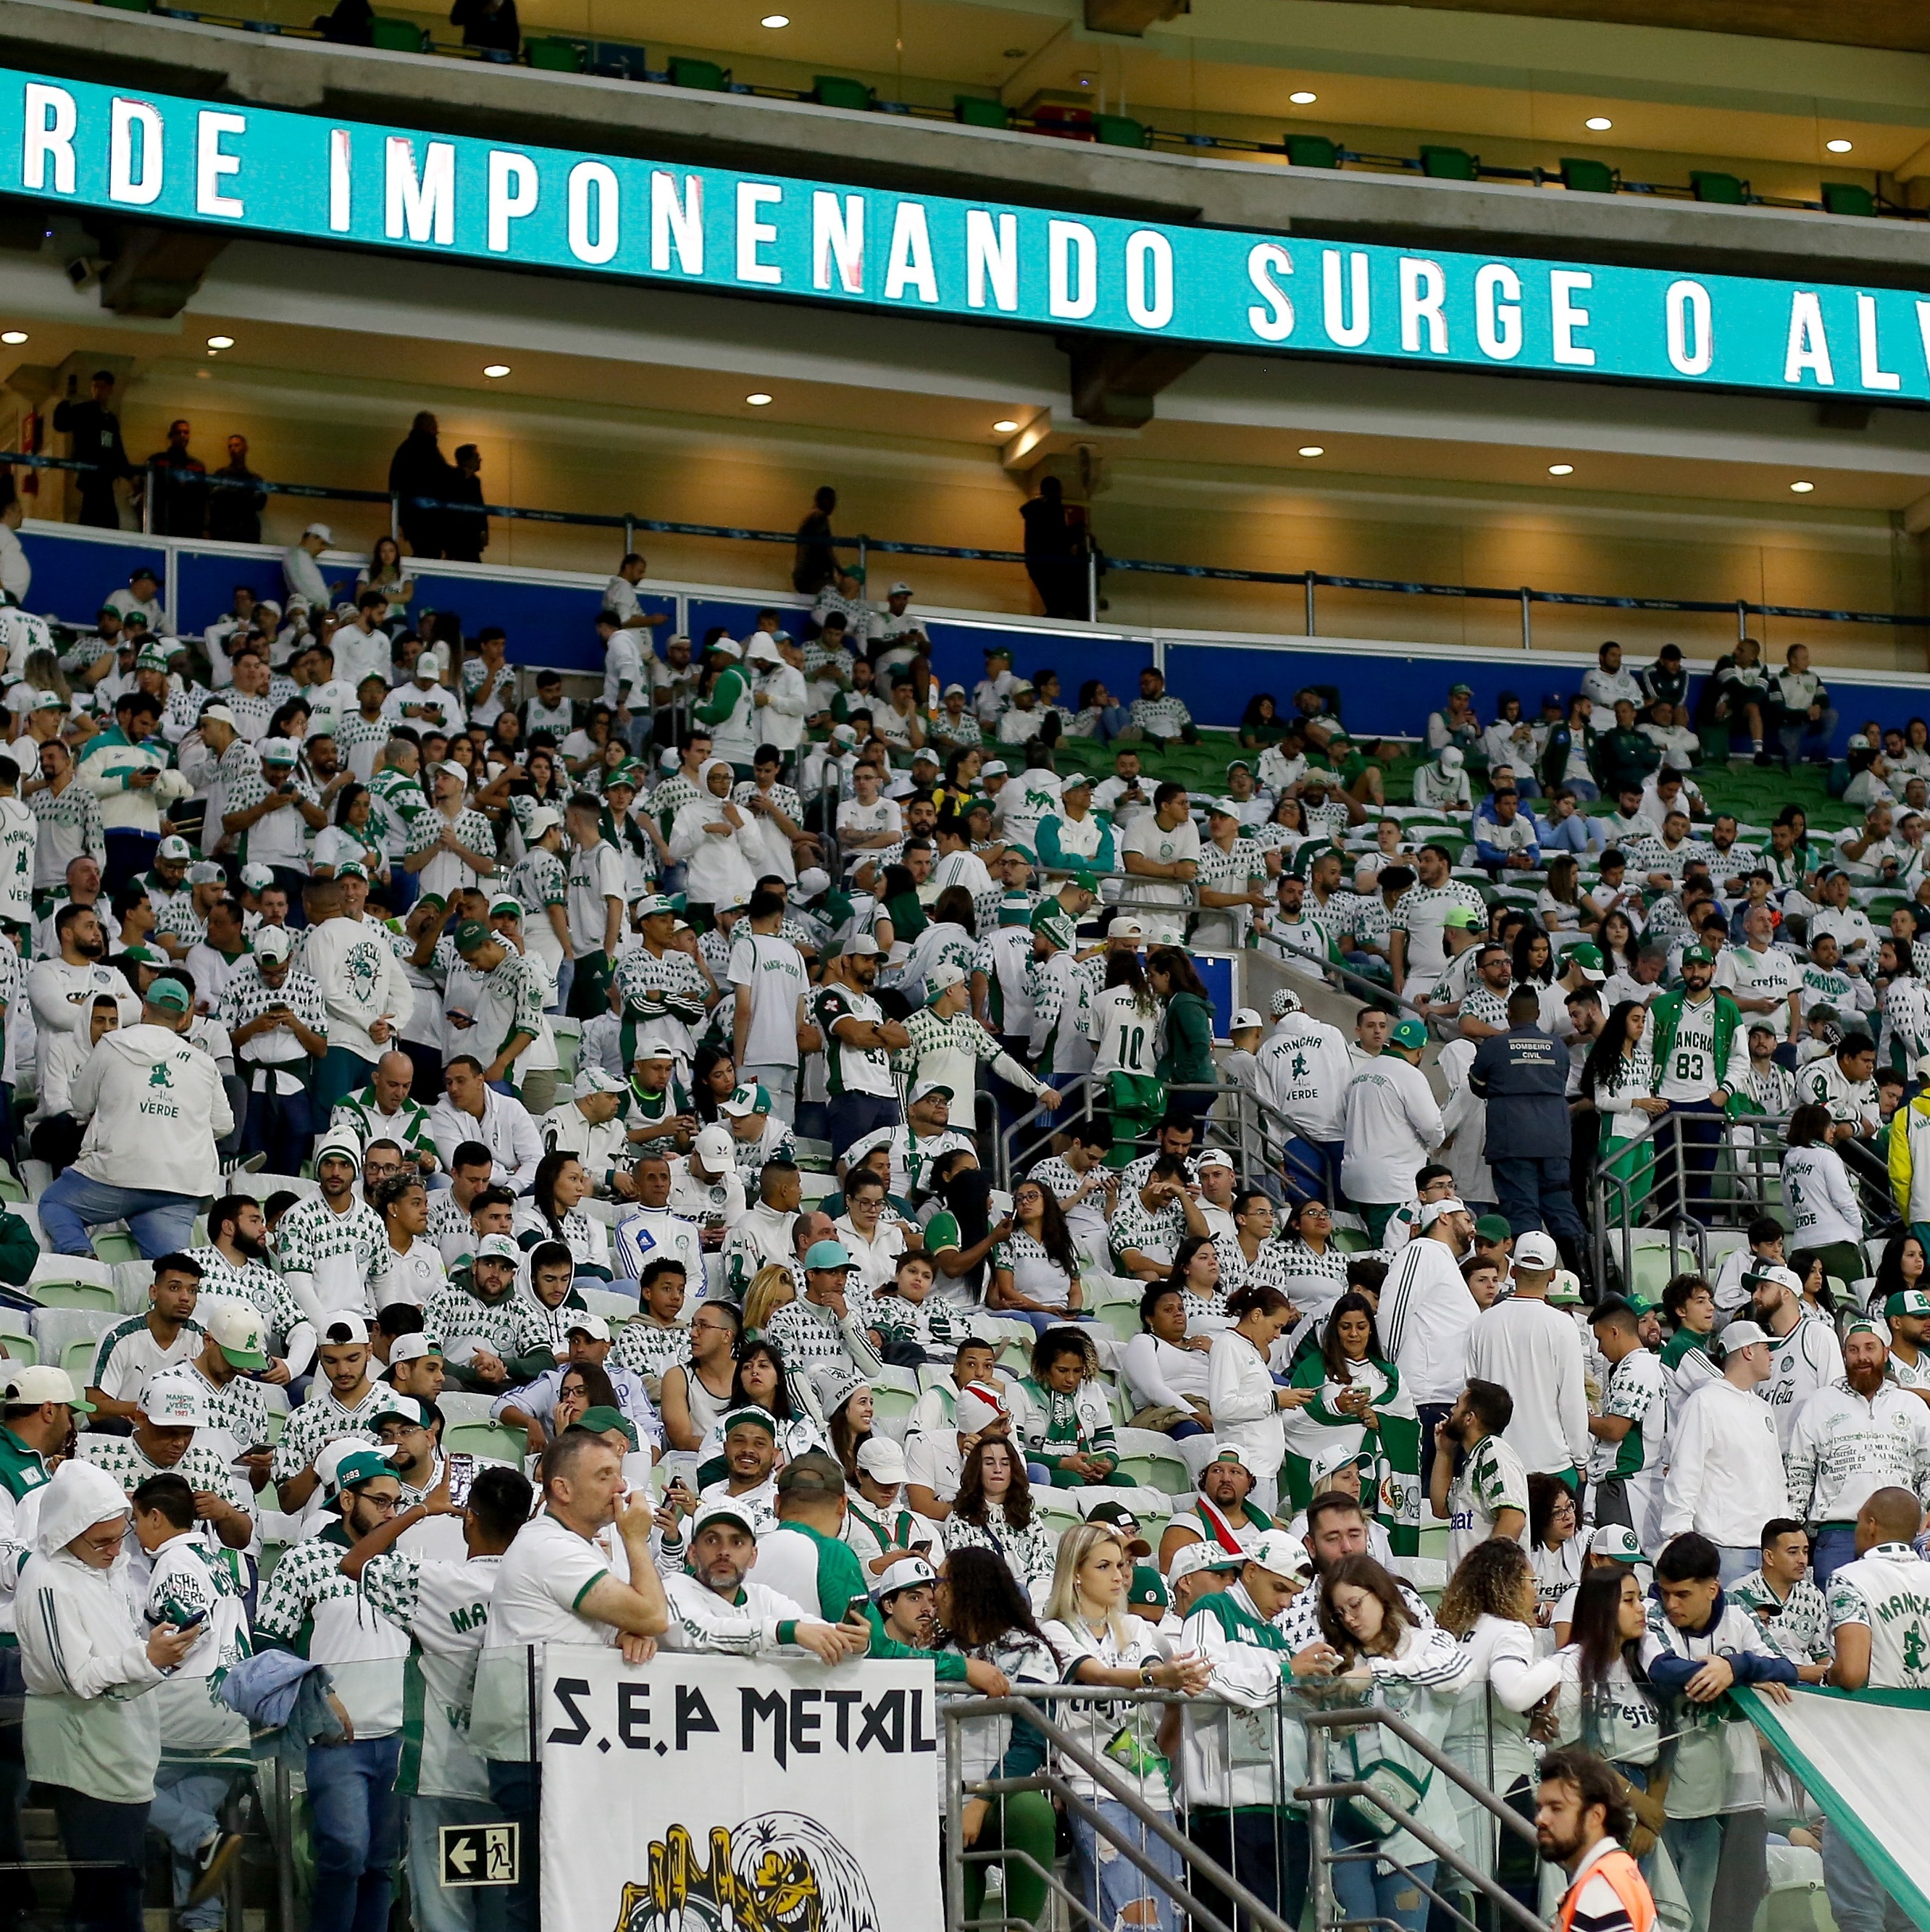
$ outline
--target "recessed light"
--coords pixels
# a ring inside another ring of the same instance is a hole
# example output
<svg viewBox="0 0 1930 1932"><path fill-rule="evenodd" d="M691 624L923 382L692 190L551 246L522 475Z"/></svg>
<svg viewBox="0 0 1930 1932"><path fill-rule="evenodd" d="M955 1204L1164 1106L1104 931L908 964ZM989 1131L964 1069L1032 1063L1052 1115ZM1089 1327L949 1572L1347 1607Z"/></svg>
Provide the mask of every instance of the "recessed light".
<svg viewBox="0 0 1930 1932"><path fill-rule="evenodd" d="M1613 124L1611 118L1605 116L1597 116L1587 118L1584 124L1589 130L1599 132L1607 131L1612 128Z"/></svg>
<svg viewBox="0 0 1930 1932"><path fill-rule="evenodd" d="M767 28L779 29L786 27L791 23L790 16L782 14L772 14L762 17L761 25Z"/></svg>
<svg viewBox="0 0 1930 1932"><path fill-rule="evenodd" d="M1572 475L1574 470L1574 465L1563 463L1549 465L1547 472L1550 476L1561 477Z"/></svg>
<svg viewBox="0 0 1930 1932"><path fill-rule="evenodd" d="M1006 418L995 422L992 427L995 432L1003 434L1008 434L1016 432L1019 426L1015 420Z"/></svg>
<svg viewBox="0 0 1930 1932"><path fill-rule="evenodd" d="M227 335L214 335L207 338L207 346L213 350L224 350L234 346L234 338Z"/></svg>
<svg viewBox="0 0 1930 1932"><path fill-rule="evenodd" d="M770 394L760 392L749 394L745 398L746 404L752 406L760 407L768 405L773 401L773 398Z"/></svg>
<svg viewBox="0 0 1930 1932"><path fill-rule="evenodd" d="M1798 480L1792 482L1789 487L1793 494L1806 494L1813 492L1815 488L1813 482L1805 480Z"/></svg>
<svg viewBox="0 0 1930 1932"><path fill-rule="evenodd" d="M1313 91L1300 90L1289 94L1290 103L1297 106L1304 106L1312 104L1317 100L1317 95Z"/></svg>
<svg viewBox="0 0 1930 1932"><path fill-rule="evenodd" d="M17 346L25 343L29 339L27 332L17 330L11 330L0 334L0 342L10 346Z"/></svg>
<svg viewBox="0 0 1930 1932"><path fill-rule="evenodd" d="M482 372L485 377L494 380L505 377L511 373L510 365L497 363L484 366Z"/></svg>
<svg viewBox="0 0 1930 1932"><path fill-rule="evenodd" d="M211 380L210 373L204 368L194 371L197 380Z"/></svg>
<svg viewBox="0 0 1930 1932"><path fill-rule="evenodd" d="M1324 446L1315 445L1301 446L1297 452L1301 458L1311 458L1321 457L1325 454Z"/></svg>
<svg viewBox="0 0 1930 1932"><path fill-rule="evenodd" d="M1827 151L1835 154L1842 154L1851 152L1853 144L1849 140L1840 138L1829 140L1825 144Z"/></svg>

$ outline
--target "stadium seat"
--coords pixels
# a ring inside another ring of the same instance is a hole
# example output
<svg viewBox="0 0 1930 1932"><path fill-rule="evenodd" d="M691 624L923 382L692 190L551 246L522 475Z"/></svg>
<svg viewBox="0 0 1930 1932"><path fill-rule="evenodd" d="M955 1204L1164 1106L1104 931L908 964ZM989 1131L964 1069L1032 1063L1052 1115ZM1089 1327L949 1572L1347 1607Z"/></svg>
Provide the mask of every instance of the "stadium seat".
<svg viewBox="0 0 1930 1932"><path fill-rule="evenodd" d="M1010 127L1010 113L1003 104L997 100L960 94L953 98L953 118L961 124L1004 130Z"/></svg>
<svg viewBox="0 0 1930 1932"><path fill-rule="evenodd" d="M1479 178L1479 158L1457 148L1424 145L1418 151L1421 172L1432 178L1473 182Z"/></svg>
<svg viewBox="0 0 1930 1932"><path fill-rule="evenodd" d="M1689 177L1695 199L1699 202L1721 205L1742 206L1751 200L1747 183L1731 174L1704 170L1692 170Z"/></svg>
<svg viewBox="0 0 1930 1932"><path fill-rule="evenodd" d="M50 1309L78 1310L101 1312L120 1319L124 1312L113 1287L95 1282L50 1280L35 1286L32 1291L42 1306Z"/></svg>
<svg viewBox="0 0 1930 1932"><path fill-rule="evenodd" d="M1875 198L1871 190L1857 183L1823 182L1820 190L1826 212L1835 215L1871 218L1876 213Z"/></svg>
<svg viewBox="0 0 1930 1932"><path fill-rule="evenodd" d="M1069 1492L1043 1487L1034 1487L1031 1492L1034 1509L1040 1520L1057 1535L1079 1526L1083 1520Z"/></svg>
<svg viewBox="0 0 1930 1932"><path fill-rule="evenodd" d="M1150 130L1142 122L1131 117L1103 113L1095 117L1094 125L1099 144L1142 148L1150 145Z"/></svg>
<svg viewBox="0 0 1930 1932"><path fill-rule="evenodd" d="M61 1352L59 1365L66 1371L77 1390L84 1389L89 1380L98 1342L84 1336L70 1341Z"/></svg>
<svg viewBox="0 0 1930 1932"><path fill-rule="evenodd" d="M1559 163L1561 177L1564 187L1571 192L1613 194L1619 191L1619 172L1604 162L1589 158L1563 158Z"/></svg>
<svg viewBox="0 0 1930 1932"><path fill-rule="evenodd" d="M678 87L713 92L727 92L731 78L729 70L711 62L681 56L671 58L668 68L671 84Z"/></svg>
<svg viewBox="0 0 1930 1932"><path fill-rule="evenodd" d="M558 1103L566 1096L563 1091L563 1087L573 1081L578 1067L581 1045L581 1022L552 1016L550 1024L558 1058Z"/></svg>
<svg viewBox="0 0 1930 1932"><path fill-rule="evenodd" d="M479 1393L446 1388L437 1401L448 1426L474 1422L490 1423L496 1397Z"/></svg>
<svg viewBox="0 0 1930 1932"><path fill-rule="evenodd" d="M89 1282L113 1289L117 1280L112 1265L93 1258L43 1253L37 1259L26 1292L37 1294L41 1284L50 1282Z"/></svg>
<svg viewBox="0 0 1930 1932"><path fill-rule="evenodd" d="M425 30L412 21L377 16L370 20L371 46L378 50L421 53L430 50L430 38Z"/></svg>
<svg viewBox="0 0 1930 1932"><path fill-rule="evenodd" d="M582 73L586 64L586 50L583 44L553 36L526 39L524 50L527 64L533 68L558 72Z"/></svg>
<svg viewBox="0 0 1930 1932"><path fill-rule="evenodd" d="M139 1246L132 1234L124 1230L100 1228L92 1232L89 1238L95 1255L102 1262L109 1264L141 1259Z"/></svg>
<svg viewBox="0 0 1930 1932"><path fill-rule="evenodd" d="M909 1417L918 1400L917 1395L903 1388L875 1382L872 1384L875 1421L901 1420Z"/></svg>
<svg viewBox="0 0 1930 1932"><path fill-rule="evenodd" d="M1326 136L1289 134L1286 138L1286 158L1291 166L1331 170L1338 169L1341 164L1341 151L1337 143Z"/></svg>
<svg viewBox="0 0 1930 1932"><path fill-rule="evenodd" d="M486 1460L508 1462L521 1468L527 1452L527 1440L523 1432L491 1423L470 1421L457 1424L446 1430L443 1445L444 1454L466 1454Z"/></svg>
<svg viewBox="0 0 1930 1932"><path fill-rule="evenodd" d="M875 98L872 89L863 83L844 76L815 75L810 98L819 105L858 111L868 111L872 107Z"/></svg>
<svg viewBox="0 0 1930 1932"><path fill-rule="evenodd" d="M32 1331L31 1316L26 1311L0 1306L0 1344L5 1345L8 1358L16 1363L38 1361L38 1344Z"/></svg>

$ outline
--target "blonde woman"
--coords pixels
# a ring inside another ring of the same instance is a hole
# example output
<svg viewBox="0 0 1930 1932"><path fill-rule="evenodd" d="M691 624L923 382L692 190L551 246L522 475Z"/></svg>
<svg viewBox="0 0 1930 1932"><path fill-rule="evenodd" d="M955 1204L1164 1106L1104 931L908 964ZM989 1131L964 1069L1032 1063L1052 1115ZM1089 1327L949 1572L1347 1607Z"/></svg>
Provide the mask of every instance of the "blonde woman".
<svg viewBox="0 0 1930 1932"><path fill-rule="evenodd" d="M796 1282L789 1269L781 1264L771 1264L757 1271L745 1294L743 1306L743 1333L747 1337L761 1335L767 1330L772 1318L779 1309L797 1299Z"/></svg>
<svg viewBox="0 0 1930 1932"><path fill-rule="evenodd" d="M1192 1695L1205 1688L1211 1670L1204 1658L1191 1653L1169 1660L1152 1626L1125 1610L1133 1568L1130 1556L1109 1526L1088 1522L1065 1532L1059 1541L1052 1587L1043 1613L1043 1634L1061 1660L1065 1683L1123 1690L1160 1689ZM1166 1768L1178 1714L1173 1706L1069 1702L1058 1708L1058 1720L1090 1754L1105 1756L1146 1805L1170 1819L1173 1802ZM1133 1925L1141 1932L1177 1932L1180 1915L1173 1900L1126 1856L1100 1855L1097 1832L1076 1813L1070 1818L1075 1854L1071 1882L1081 1890L1088 1912L1102 1926ZM1058 1768L1074 1793L1102 1815L1114 1842L1130 1839L1139 1853L1178 1884L1181 1871L1177 1855L1076 1766L1067 1762Z"/></svg>

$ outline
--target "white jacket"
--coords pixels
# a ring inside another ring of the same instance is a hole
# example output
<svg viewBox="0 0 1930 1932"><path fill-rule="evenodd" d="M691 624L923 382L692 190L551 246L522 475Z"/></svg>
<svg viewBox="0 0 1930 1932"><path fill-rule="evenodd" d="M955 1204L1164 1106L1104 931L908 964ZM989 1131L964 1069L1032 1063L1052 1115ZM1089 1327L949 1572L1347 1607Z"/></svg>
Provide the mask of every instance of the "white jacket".
<svg viewBox="0 0 1930 1932"><path fill-rule="evenodd" d="M1864 1502L1877 1489L1894 1486L1909 1490L1921 1498L1930 1486L1930 1409L1913 1394L1886 1383L1873 1400L1865 1400L1844 1380L1815 1390L1796 1411L1786 1455L1790 1514L1813 1523L1853 1523Z"/></svg>
<svg viewBox="0 0 1930 1932"><path fill-rule="evenodd" d="M755 682L753 694L768 694L768 704L753 712L754 736L782 752L794 752L803 740L804 719L809 710L807 692L802 670L785 663L769 671Z"/></svg>
<svg viewBox="0 0 1930 1932"><path fill-rule="evenodd" d="M1208 1406L1220 1442L1237 1445L1265 1498L1261 1506L1268 1507L1285 1450L1284 1426L1268 1360L1246 1336L1229 1330L1214 1337L1208 1360Z"/></svg>
<svg viewBox="0 0 1930 1932"><path fill-rule="evenodd" d="M372 921L336 917L308 928L305 944L306 968L321 990L329 1025L329 1042L371 1063L378 1060L399 1036L414 1010L416 994L392 949L387 929ZM369 1026L382 1018L389 1018L395 1030L387 1044L378 1044L370 1037Z"/></svg>
<svg viewBox="0 0 1930 1932"><path fill-rule="evenodd" d="M1496 1199L1496 1190L1485 1154L1487 1102L1473 1094L1468 1083L1468 1072L1476 1050L1476 1042L1458 1037L1442 1045L1436 1064L1448 1090L1441 1111L1446 1138L1439 1151L1441 1160L1452 1172L1456 1194L1464 1201L1486 1202Z"/></svg>
<svg viewBox="0 0 1930 1932"><path fill-rule="evenodd" d="M1342 1138L1344 1095L1351 1071L1346 1040L1340 1030L1303 1012L1285 1015L1256 1052L1258 1090L1263 1102L1284 1118L1295 1132L1316 1142L1331 1144Z"/></svg>
<svg viewBox="0 0 1930 1932"><path fill-rule="evenodd" d="M1416 1173L1444 1136L1443 1120L1426 1077L1418 1068L1395 1053L1386 1052L1361 1064L1346 1087L1343 1112L1344 1154L1341 1172L1341 1186L1351 1200L1367 1204L1403 1203L1415 1196Z"/></svg>
<svg viewBox="0 0 1930 1932"><path fill-rule="evenodd" d="M1664 1540L1694 1530L1721 1547L1755 1549L1764 1522L1786 1513L1787 1490L1772 1412L1760 1398L1719 1376L1694 1390L1671 1424L1670 1469L1664 1485L1661 1532Z"/></svg>
<svg viewBox="0 0 1930 1932"><path fill-rule="evenodd" d="M1395 1258L1383 1286L1379 1323L1384 1346L1400 1374L1402 1387L1417 1405L1452 1402L1467 1380L1469 1340L1480 1312L1446 1244L1424 1234L1411 1240Z"/></svg>
<svg viewBox="0 0 1930 1932"><path fill-rule="evenodd" d="M1467 1357L1468 1376L1498 1384L1508 1390L1514 1401L1514 1416L1502 1436L1531 1474L1562 1474L1571 1467L1587 1468L1591 1448L1583 1347L1574 1320L1538 1298L1513 1297L1478 1314L1470 1333Z"/></svg>
<svg viewBox="0 0 1930 1932"><path fill-rule="evenodd" d="M727 801L707 794L678 808L668 841L671 856L687 864L686 896L694 904L724 906L748 902L764 855L757 820L743 806L734 808L744 823L728 836L707 830L708 825L724 822Z"/></svg>
<svg viewBox="0 0 1930 1932"><path fill-rule="evenodd" d="M69 1108L74 1118L89 1123L77 1166L86 1178L114 1186L198 1197L218 1191L220 1172L215 1143L234 1127L233 1113L218 1067L212 1058L167 1028L144 1023L103 1036L72 1084Z"/></svg>
<svg viewBox="0 0 1930 1932"><path fill-rule="evenodd" d="M1863 1238L1862 1218L1845 1164L1833 1148L1815 1144L1790 1149L1784 1157L1781 1170L1784 1200L1792 1216L1793 1230L1787 1244L1790 1252L1841 1244L1860 1244Z"/></svg>

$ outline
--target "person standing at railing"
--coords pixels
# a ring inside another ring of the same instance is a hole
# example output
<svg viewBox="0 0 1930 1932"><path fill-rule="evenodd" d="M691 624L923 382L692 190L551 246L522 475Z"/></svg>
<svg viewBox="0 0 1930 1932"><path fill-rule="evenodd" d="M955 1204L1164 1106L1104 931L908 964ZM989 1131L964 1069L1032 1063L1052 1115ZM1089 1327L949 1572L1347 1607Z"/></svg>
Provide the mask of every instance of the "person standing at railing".
<svg viewBox="0 0 1930 1932"><path fill-rule="evenodd" d="M206 466L188 450L191 425L185 419L177 419L169 424L166 447L148 457L144 466L155 499L152 506L151 526L157 535L197 538L202 535L206 519L208 492Z"/></svg>
<svg viewBox="0 0 1930 1932"><path fill-rule="evenodd" d="M398 517L401 532L417 557L438 558L444 554L446 526L443 511L422 507L411 500L427 499L439 502L449 498L455 471L440 451L438 420L432 412L423 411L415 416L410 431L392 455L388 478L389 494L401 500Z"/></svg>
<svg viewBox="0 0 1930 1932"><path fill-rule="evenodd" d="M475 505L474 511L455 510L447 514L445 555L452 560L478 562L489 541L488 520L482 508L484 500L480 476L482 458L476 445L459 446L455 453L455 466L447 488L449 500L458 505ZM514 0L508 1L514 31Z"/></svg>
<svg viewBox="0 0 1930 1932"><path fill-rule="evenodd" d="M80 402L74 395L78 377L69 376L68 396L56 404L53 416L53 428L70 436L70 454L74 460L95 466L79 472L80 524L113 530L120 527L120 513L113 484L134 473L124 446L119 417L110 406L116 380L110 371L101 369L90 378L90 399Z"/></svg>
<svg viewBox="0 0 1930 1932"><path fill-rule="evenodd" d="M210 475L206 522L209 537L221 541L257 544L261 540L261 516L267 499L262 478L248 464L248 444L246 436L235 434L227 439L227 463Z"/></svg>
<svg viewBox="0 0 1930 1932"><path fill-rule="evenodd" d="M1681 959L1682 988L1655 999L1651 1007L1656 1095L1669 1103L1679 1172L1670 1210L1706 1216L1709 1186L1730 1100L1748 1071L1746 1037L1734 1000L1713 988L1713 958L1706 949L1698 944L1685 948Z"/></svg>

